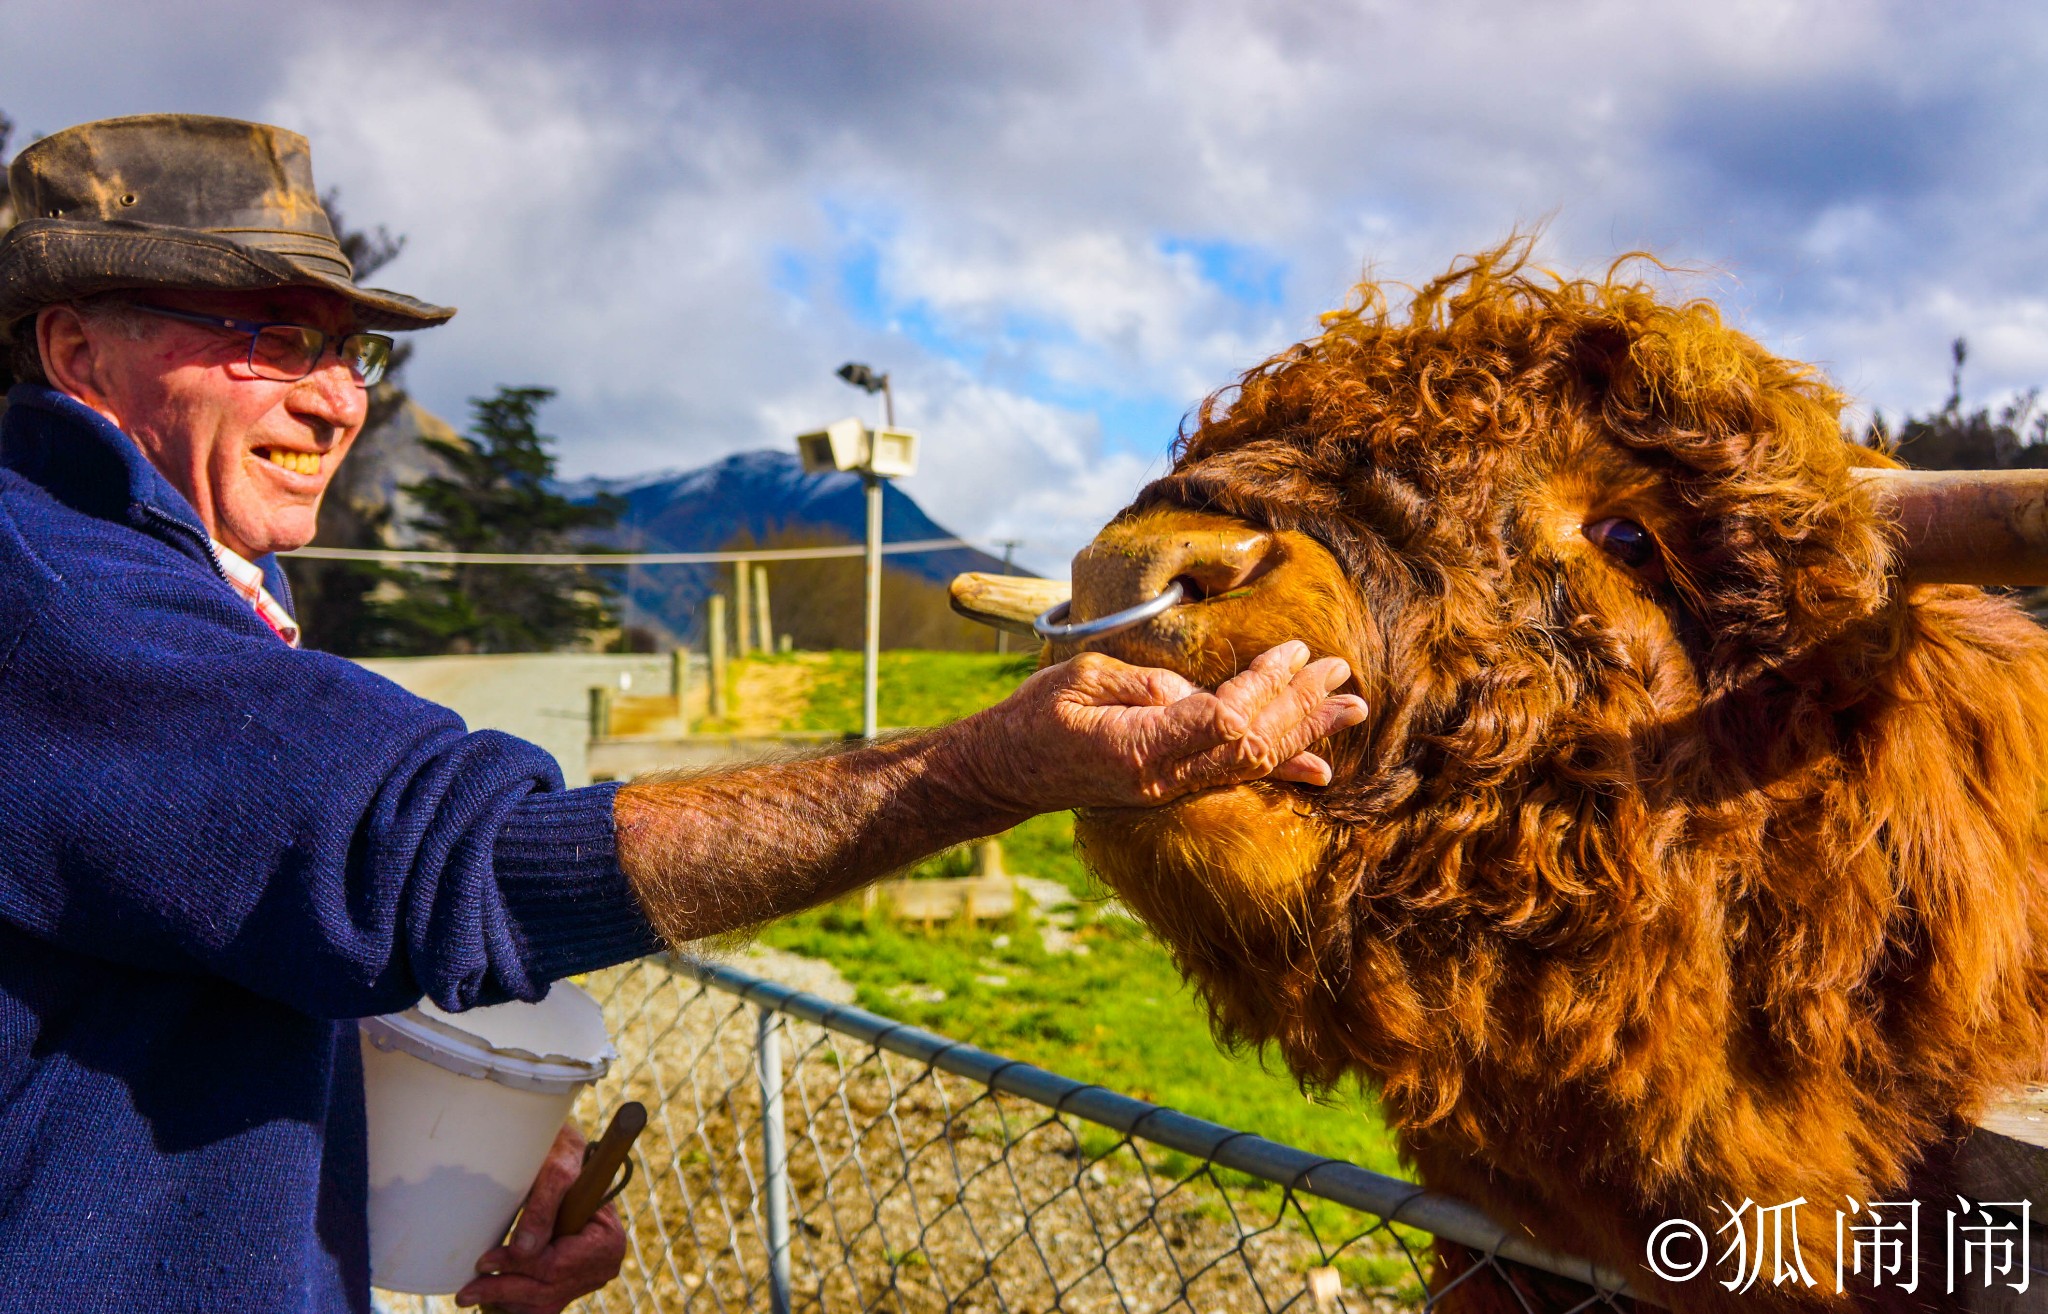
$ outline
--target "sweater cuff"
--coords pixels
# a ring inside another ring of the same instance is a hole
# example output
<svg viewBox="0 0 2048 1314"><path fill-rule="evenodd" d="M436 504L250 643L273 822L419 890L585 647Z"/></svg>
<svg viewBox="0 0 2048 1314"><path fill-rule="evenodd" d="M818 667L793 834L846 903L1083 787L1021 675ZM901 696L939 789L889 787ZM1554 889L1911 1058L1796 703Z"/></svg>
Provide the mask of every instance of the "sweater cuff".
<svg viewBox="0 0 2048 1314"><path fill-rule="evenodd" d="M515 807L497 836L494 851L494 871L507 914L526 945L532 979L541 983L626 962L666 947L645 916L618 862L613 810L617 782L576 789L532 794Z"/></svg>

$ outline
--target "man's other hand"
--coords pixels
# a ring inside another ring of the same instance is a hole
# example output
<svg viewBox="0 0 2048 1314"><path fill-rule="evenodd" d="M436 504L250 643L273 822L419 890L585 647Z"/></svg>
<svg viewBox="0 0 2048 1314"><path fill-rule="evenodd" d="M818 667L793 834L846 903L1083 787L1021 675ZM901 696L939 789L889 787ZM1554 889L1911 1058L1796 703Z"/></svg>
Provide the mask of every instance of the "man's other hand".
<svg viewBox="0 0 2048 1314"><path fill-rule="evenodd" d="M580 1232L551 1240L560 1200L583 1166L585 1139L573 1125L565 1124L559 1131L524 1204L509 1244L489 1251L477 1260L478 1277L456 1293L456 1304L466 1307L485 1303L507 1314L557 1314L569 1303L601 1287L618 1275L625 1253L625 1234L614 1210L606 1204Z"/></svg>
<svg viewBox="0 0 2048 1314"><path fill-rule="evenodd" d="M1080 806L1119 807L1156 805L1195 791L1269 778L1313 785L1328 784L1332 769L1310 746L1365 719L1368 709L1358 696L1334 692L1351 678L1346 662L1334 657L1311 662L1307 645L1292 640L1267 651L1211 692L1169 670L1131 665L1091 652L1038 672L1005 701L964 723L975 739L964 764L998 803L1023 814Z"/></svg>

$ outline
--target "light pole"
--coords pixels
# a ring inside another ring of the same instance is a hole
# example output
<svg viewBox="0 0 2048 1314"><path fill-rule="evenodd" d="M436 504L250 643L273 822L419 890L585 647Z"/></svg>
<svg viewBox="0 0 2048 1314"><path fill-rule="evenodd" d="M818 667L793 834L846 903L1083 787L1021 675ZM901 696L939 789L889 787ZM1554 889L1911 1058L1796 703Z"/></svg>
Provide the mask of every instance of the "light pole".
<svg viewBox="0 0 2048 1314"><path fill-rule="evenodd" d="M856 419L841 420L820 431L799 435L797 442L807 472L838 470L859 473L863 481L866 506L866 611L864 631L863 736L872 741L878 730L877 708L882 534L882 483L885 478L910 475L915 469L917 438L912 432L895 428L889 376L857 363L847 363L836 372L839 378L871 394L881 392L884 403L884 427L870 431Z"/></svg>
<svg viewBox="0 0 2048 1314"><path fill-rule="evenodd" d="M863 737L871 742L878 733L878 670L881 578L882 482L869 461L861 470L866 506L865 599L863 690ZM888 373L877 374L866 364L847 362L835 373L844 381L869 393L882 392L884 409L884 426L893 429L893 394Z"/></svg>

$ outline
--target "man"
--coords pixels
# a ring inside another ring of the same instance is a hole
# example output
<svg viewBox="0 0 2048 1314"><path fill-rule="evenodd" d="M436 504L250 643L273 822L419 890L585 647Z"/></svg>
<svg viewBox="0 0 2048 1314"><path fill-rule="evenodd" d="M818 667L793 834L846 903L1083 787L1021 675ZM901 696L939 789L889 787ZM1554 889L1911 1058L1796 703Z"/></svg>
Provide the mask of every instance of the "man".
<svg viewBox="0 0 2048 1314"><path fill-rule="evenodd" d="M380 331L431 327L453 311L354 283L315 196L304 139L275 128L193 116L149 116L82 125L29 146L9 171L20 223L0 241L0 321L21 378L0 428L0 994L0 1309L361 1310L368 1304L362 1085L353 1018L404 1009L424 995L449 1009L541 996L552 980L789 913L934 852L1058 807L1152 805L1196 789L1266 776L1323 784L1329 769L1308 747L1363 717L1342 665L1286 644L1211 694L1169 673L1088 657L1038 673L1004 704L950 727L823 758L676 781L568 790L544 752L503 734L480 732L351 663L298 648L276 553L311 540L321 493L365 420L364 392L390 349ZM529 1200L528 1224L461 1296L518 1311L554 1310L615 1274L623 1251L615 1218L542 1245L573 1162L567 1139Z"/></svg>

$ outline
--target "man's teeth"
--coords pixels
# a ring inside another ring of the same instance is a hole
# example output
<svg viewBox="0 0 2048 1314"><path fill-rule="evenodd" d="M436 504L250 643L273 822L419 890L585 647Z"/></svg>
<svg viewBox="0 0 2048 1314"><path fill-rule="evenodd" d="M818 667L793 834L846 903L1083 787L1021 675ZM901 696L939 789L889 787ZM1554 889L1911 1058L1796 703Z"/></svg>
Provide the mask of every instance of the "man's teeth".
<svg viewBox="0 0 2048 1314"><path fill-rule="evenodd" d="M264 457L273 463L296 473L311 475L319 473L321 460L319 453L303 452L286 449L269 448L261 450Z"/></svg>

